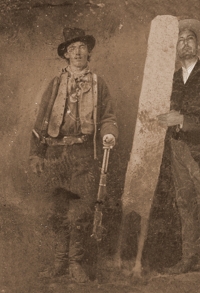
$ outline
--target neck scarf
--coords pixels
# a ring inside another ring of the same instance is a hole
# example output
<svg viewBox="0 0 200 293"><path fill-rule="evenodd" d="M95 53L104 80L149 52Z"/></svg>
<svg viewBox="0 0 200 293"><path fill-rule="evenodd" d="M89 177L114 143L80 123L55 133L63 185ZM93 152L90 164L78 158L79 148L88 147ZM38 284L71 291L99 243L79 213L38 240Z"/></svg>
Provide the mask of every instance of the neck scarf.
<svg viewBox="0 0 200 293"><path fill-rule="evenodd" d="M67 87L68 96L70 100L70 102L77 102L82 94L89 91L92 85L92 76L89 67L87 67L83 70L80 72L74 72L72 71L70 66L69 66L64 70L68 72L68 78L69 76L68 83L68 89Z"/></svg>
<svg viewBox="0 0 200 293"><path fill-rule="evenodd" d="M92 85L92 75L88 66L80 72L73 72L69 66L63 70L61 77L58 93L53 106L49 122L48 130L48 134L52 137L56 137L59 135L60 127L62 123L66 104L66 99L69 98L71 103L75 103L82 97L84 93L89 91Z"/></svg>

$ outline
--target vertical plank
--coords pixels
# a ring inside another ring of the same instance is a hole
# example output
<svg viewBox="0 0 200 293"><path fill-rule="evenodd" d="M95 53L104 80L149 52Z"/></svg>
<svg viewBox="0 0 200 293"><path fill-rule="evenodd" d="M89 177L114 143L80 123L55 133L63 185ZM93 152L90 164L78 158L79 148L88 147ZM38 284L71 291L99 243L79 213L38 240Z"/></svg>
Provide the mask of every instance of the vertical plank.
<svg viewBox="0 0 200 293"><path fill-rule="evenodd" d="M163 152L166 130L159 126L157 120L157 115L168 112L170 108L170 98L172 87L172 81L175 68L176 50L176 46L178 35L178 21L176 17L166 15L158 16L152 20L149 34L147 55L145 63L143 79L141 91L139 99L139 104L135 131L130 158L127 169L125 181L124 192L122 196L123 212L127 213L134 211L143 217L148 218L154 193L157 183Z"/></svg>

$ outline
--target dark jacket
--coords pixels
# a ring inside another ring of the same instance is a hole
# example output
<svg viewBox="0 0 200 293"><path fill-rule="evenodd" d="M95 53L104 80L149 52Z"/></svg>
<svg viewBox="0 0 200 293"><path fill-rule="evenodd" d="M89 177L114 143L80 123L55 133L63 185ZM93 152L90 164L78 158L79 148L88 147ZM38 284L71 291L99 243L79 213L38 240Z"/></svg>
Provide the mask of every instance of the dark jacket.
<svg viewBox="0 0 200 293"><path fill-rule="evenodd" d="M97 137L99 134L102 138L106 134L113 134L117 139L118 135L118 128L111 97L107 86L102 78L98 76L97 81L97 115L96 119L98 134L97 132ZM55 77L50 83L42 97L38 114L34 128L41 138L43 137L47 137L48 124L52 109L58 90L60 79L59 77ZM30 156L37 156L44 157L47 149L47 145L41 144L33 133L31 140L30 151Z"/></svg>
<svg viewBox="0 0 200 293"><path fill-rule="evenodd" d="M173 82L172 92L171 97L171 110L181 111L179 112L184 115L184 121L182 129L176 128L178 126L168 127L167 133L165 139L165 145L157 188L155 195L158 202L163 200L165 198L169 205L175 192L174 188L172 172L171 167L171 157L172 153L171 144L171 140L172 138L183 141L187 144L191 152L192 158L200 164L200 61L198 60L189 77L186 83L184 85L182 74L182 67L174 73ZM163 196L161 195L166 194Z"/></svg>
<svg viewBox="0 0 200 293"><path fill-rule="evenodd" d="M184 115L184 121L182 129L178 131L177 126L169 127L168 128L165 140L165 144L160 172L155 193L154 203L152 209L152 215L156 217L156 220L159 216L164 218L168 223L168 229L171 229L172 234L177 235L177 225L180 220L180 216L178 215L177 206L175 198L176 193L174 183L174 177L172 174L172 169L171 162L172 154L171 139L174 138L185 142L188 146L191 152L193 159L200 164L200 61L198 61L192 71L186 83L184 85L182 74L182 68L174 73L171 100L171 110L181 111L179 112Z"/></svg>
<svg viewBox="0 0 200 293"><path fill-rule="evenodd" d="M184 115L184 121L182 129L177 132L177 127L169 127L168 133L172 138L179 139L187 143L190 148L199 144L200 144L200 61L198 60L188 79L184 85L182 74L182 68L177 71L174 75L172 92L171 99L171 110L173 109L177 111Z"/></svg>

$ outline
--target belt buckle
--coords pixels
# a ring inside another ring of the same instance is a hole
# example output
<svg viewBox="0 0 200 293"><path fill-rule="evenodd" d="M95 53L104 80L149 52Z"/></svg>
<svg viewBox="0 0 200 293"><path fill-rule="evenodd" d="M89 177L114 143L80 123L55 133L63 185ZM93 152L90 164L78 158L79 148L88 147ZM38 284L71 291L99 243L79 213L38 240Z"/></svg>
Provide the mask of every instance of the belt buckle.
<svg viewBox="0 0 200 293"><path fill-rule="evenodd" d="M72 143L73 143L71 138L67 136L64 136L63 139L64 144L67 145L72 145Z"/></svg>
<svg viewBox="0 0 200 293"><path fill-rule="evenodd" d="M88 140L88 135L82 135L81 138L82 142L87 142Z"/></svg>
<svg viewBox="0 0 200 293"><path fill-rule="evenodd" d="M48 146L52 146L53 144L52 138L51 137L47 137L43 140L45 140L45 142Z"/></svg>

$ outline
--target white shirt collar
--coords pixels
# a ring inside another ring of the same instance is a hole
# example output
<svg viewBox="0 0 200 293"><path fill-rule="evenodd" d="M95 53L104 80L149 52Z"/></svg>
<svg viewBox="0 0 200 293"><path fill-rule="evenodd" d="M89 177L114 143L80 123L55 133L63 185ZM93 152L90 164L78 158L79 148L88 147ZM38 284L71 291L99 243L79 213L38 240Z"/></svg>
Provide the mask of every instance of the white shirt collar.
<svg viewBox="0 0 200 293"><path fill-rule="evenodd" d="M182 67L183 79L184 83L186 83L186 82L195 66L198 60L198 58L195 62L194 60L194 64L193 62L187 69L184 67Z"/></svg>

